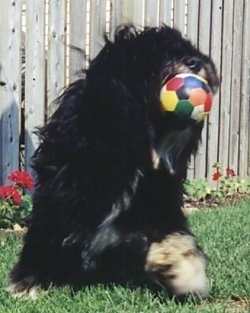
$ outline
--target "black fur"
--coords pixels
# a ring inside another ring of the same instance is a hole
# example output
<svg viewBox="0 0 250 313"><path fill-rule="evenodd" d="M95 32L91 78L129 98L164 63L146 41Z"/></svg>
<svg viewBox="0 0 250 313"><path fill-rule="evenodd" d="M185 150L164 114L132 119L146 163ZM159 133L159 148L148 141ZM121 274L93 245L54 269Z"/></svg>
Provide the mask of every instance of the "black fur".
<svg viewBox="0 0 250 313"><path fill-rule="evenodd" d="M34 207L30 226L18 262L10 274L10 283L14 285L14 292L27 291L36 284L46 289L50 284L57 286L68 284L76 288L95 282L121 282L132 281L136 283L149 279L145 271L145 260L149 246L153 242L160 241L166 235L175 232L190 233L186 219L182 212L182 184L185 177L190 155L196 153L204 122L196 123L185 122L164 111L159 99L159 94L163 82L180 72L187 72L200 74L206 78L211 88L215 93L219 82L214 65L210 59L195 48L176 31L166 26L158 28L149 28L139 31L132 26L121 26L116 31L114 41L106 40L105 46L91 63L84 78L70 85L58 99L58 108L45 126L39 130L40 144L33 158L33 166L36 172L36 183L34 195ZM156 166L153 161L153 150L161 158Z"/></svg>

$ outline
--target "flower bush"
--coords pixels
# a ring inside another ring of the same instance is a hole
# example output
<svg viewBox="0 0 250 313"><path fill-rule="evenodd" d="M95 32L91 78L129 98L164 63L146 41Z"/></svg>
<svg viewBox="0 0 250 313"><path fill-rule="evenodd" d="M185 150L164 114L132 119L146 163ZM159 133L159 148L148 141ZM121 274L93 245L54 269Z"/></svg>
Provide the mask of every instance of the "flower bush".
<svg viewBox="0 0 250 313"><path fill-rule="evenodd" d="M245 180L241 179L237 176L235 171L231 168L227 167L225 171L222 171L220 162L216 162L213 166L215 169L215 171L212 177L212 179L217 183L216 187L211 190L211 193L215 198L220 199L230 199L237 200L241 198L250 194L250 188L249 184L247 184Z"/></svg>
<svg viewBox="0 0 250 313"><path fill-rule="evenodd" d="M12 228L16 224L23 226L25 225L25 220L31 211L32 205L32 201L30 195L25 194L26 190L32 190L34 184L32 176L28 173L24 171L14 171L6 178L11 182L8 185L0 186L0 228Z"/></svg>
<svg viewBox="0 0 250 313"><path fill-rule="evenodd" d="M211 187L208 181L199 179L200 180L186 180L184 184L184 189L187 195L189 202L195 202L201 206L215 206L219 204L223 204L228 201L232 203L236 202L246 197L250 196L250 182L246 182L245 180L239 178L233 168L228 167L224 171L221 167L220 162L217 162L212 165L215 170L211 178L216 184L215 186Z"/></svg>

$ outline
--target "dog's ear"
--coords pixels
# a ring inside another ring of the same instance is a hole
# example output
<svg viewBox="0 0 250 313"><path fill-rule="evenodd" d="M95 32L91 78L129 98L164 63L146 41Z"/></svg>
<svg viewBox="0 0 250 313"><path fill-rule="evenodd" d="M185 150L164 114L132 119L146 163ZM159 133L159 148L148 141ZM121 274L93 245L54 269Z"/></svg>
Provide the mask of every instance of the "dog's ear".
<svg viewBox="0 0 250 313"><path fill-rule="evenodd" d="M36 150L32 159L32 165L39 174L40 179L48 175L53 175L52 172L56 174L59 168L63 169L63 165L67 164L67 160L74 154L76 155L76 150L82 149L85 144L84 139L81 135L79 126L78 113L77 111L82 102L84 96L85 84L84 80L78 80L78 81L70 85L59 98L54 101L54 106L57 107L53 115L48 120L45 126L37 129L36 133L40 142L38 149Z"/></svg>
<svg viewBox="0 0 250 313"><path fill-rule="evenodd" d="M83 100L85 88L85 80L81 79L72 84L55 100L53 104L56 108L54 113L49 119L47 123L43 128L39 129L37 133L42 144L46 140L46 144L47 143L53 142L53 144L65 143L69 141L73 141L74 139L73 135L77 135L77 119L78 109L81 104Z"/></svg>

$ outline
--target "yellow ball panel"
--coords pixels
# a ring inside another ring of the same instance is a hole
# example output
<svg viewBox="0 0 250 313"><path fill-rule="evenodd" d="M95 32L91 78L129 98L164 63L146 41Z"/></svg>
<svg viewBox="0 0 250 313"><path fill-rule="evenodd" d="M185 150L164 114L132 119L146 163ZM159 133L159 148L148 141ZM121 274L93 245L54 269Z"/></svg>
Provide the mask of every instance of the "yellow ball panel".
<svg viewBox="0 0 250 313"><path fill-rule="evenodd" d="M174 111L179 100L175 91L169 91L164 90L161 94L161 101L163 106L166 111Z"/></svg>

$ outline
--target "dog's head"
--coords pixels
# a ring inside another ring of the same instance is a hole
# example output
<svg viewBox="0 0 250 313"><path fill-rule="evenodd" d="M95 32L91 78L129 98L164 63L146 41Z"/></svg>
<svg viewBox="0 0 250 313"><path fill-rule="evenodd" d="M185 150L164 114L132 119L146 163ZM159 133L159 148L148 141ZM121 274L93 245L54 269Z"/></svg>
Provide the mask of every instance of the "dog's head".
<svg viewBox="0 0 250 313"><path fill-rule="evenodd" d="M115 79L122 83L134 99L143 106L152 130L152 145L155 156L158 161L156 166L165 165L171 175L176 175L181 177L185 176L187 165L191 154L196 152L201 135L203 126L203 122L197 123L187 123L170 113L165 111L160 100L160 91L164 83L176 75L182 73L190 73L199 75L205 79L213 92L217 91L219 84L219 79L214 65L211 59L193 46L188 40L184 39L178 31L164 25L158 28L146 28L142 31L138 31L132 26L125 25L117 28L113 41L106 40L106 44L104 48L98 56L91 64L90 68L95 69L93 73L97 74L99 67L102 71L110 73L110 79ZM100 61L102 65L100 68Z"/></svg>
<svg viewBox="0 0 250 313"><path fill-rule="evenodd" d="M183 38L180 32L165 25L158 28L147 28L139 33L133 26L121 26L117 28L114 42L118 53L116 55L121 57L120 61L120 65L124 70L124 79L132 80L136 79L140 82L148 83L152 79L157 83L161 85L166 81L177 74L182 73L190 73L197 74L206 79L214 92L216 92L219 84L219 79L216 72L215 66L209 57L202 53L197 49L187 40ZM112 61L116 62L116 58Z"/></svg>

